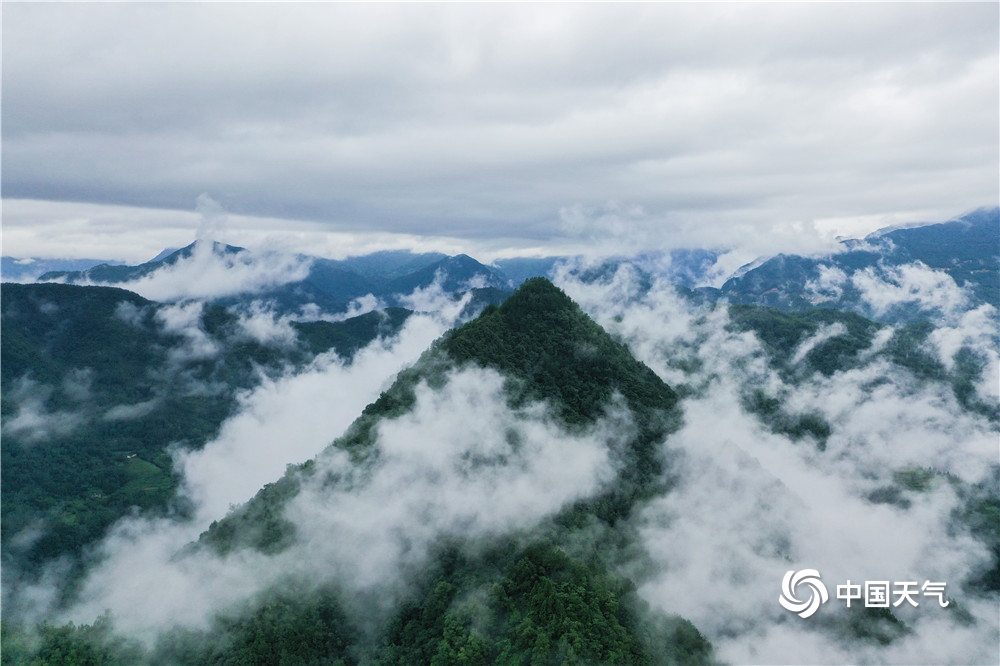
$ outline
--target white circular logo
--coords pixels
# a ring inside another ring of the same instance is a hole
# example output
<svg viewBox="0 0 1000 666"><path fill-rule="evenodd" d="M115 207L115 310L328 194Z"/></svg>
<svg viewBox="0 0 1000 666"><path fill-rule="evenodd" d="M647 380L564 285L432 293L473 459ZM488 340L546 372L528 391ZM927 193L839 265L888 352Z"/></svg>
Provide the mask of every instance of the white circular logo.
<svg viewBox="0 0 1000 666"><path fill-rule="evenodd" d="M798 613L800 617L807 618L814 614L822 603L828 602L828 592L824 584L820 579L819 571L812 569L806 569L798 572L789 571L785 574L782 583L782 594L779 598L779 603L787 610ZM795 596L795 592L800 583L811 587L809 599L805 601L801 601Z"/></svg>

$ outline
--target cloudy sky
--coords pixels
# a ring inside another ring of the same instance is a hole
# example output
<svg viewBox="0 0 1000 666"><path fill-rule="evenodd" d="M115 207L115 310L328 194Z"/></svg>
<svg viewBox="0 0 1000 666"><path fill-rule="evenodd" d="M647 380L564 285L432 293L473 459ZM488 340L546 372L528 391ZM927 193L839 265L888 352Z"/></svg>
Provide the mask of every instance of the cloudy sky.
<svg viewBox="0 0 1000 666"><path fill-rule="evenodd" d="M857 236L884 225L948 219L976 207L997 205L1000 155L1000 20L997 3L841 4L472 5L187 3L179 4L4 4L3 8L2 139L3 255L108 258L135 262L206 235L249 246L279 245L334 257L388 246L463 252L485 259L506 254L692 246L740 247L750 252L819 250L839 234Z"/></svg>

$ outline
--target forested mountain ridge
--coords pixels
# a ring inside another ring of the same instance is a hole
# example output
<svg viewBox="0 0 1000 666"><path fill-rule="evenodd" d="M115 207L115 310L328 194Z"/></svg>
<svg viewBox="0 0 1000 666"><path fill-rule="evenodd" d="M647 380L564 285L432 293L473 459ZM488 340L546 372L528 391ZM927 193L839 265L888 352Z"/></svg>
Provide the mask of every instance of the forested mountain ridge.
<svg viewBox="0 0 1000 666"><path fill-rule="evenodd" d="M183 260L190 259L194 253L197 243L193 243L185 247L135 266L103 263L80 271L51 271L44 273L37 280L41 282L57 281L70 284L81 283L95 283L118 284L137 280L165 267L174 265ZM246 252L245 248L212 241L210 248L211 254L222 255L234 255Z"/></svg>
<svg viewBox="0 0 1000 666"><path fill-rule="evenodd" d="M84 548L103 536L107 527L134 508L165 513L174 501L178 481L168 449L180 443L196 449L212 437L237 406L237 393L258 385L263 377L276 377L294 367L301 368L318 355L333 349L347 359L378 335L388 336L399 330L411 312L397 308L336 322L291 322L283 337L256 339L241 316L217 305L189 304L175 307L155 303L123 289L55 284L3 284L0 354L2 360L3 550L5 574L64 556L79 558ZM38 536L28 539L12 537L34 530Z"/></svg>
<svg viewBox="0 0 1000 666"><path fill-rule="evenodd" d="M513 407L541 399L552 406L564 426L572 428L594 422L619 394L634 414L638 429L632 438L620 484L598 503L603 519L612 520L627 514L637 494L645 491L663 473L663 464L653 447L677 423L676 394L647 367L635 360L624 346L612 339L560 290L543 278L531 278L500 306L487 307L478 318L446 334L373 403L331 448L349 450L360 459L371 454L380 420L396 418L415 406L415 387L422 382L440 385L449 369L470 364L495 369L506 378L506 397ZM281 506L298 492L299 473L310 474L315 464L311 463L262 490L257 498L214 525L201 539L223 554L243 545L271 551L289 546L292 526L281 519Z"/></svg>
<svg viewBox="0 0 1000 666"><path fill-rule="evenodd" d="M322 459L346 450L360 466L379 466L379 431L384 422L399 420L416 407L420 385L445 386L451 372L468 366L494 369L506 378L504 393L512 410L542 402L550 407L561 428L583 432L620 399L631 411L634 427L623 450L617 478L596 495L568 505L542 531L447 539L434 549L430 574L419 574L413 584L418 592L399 611L372 649L377 663L701 663L710 657L710 646L688 622L663 617L656 639L649 634L649 621L626 581L608 573L604 560L579 554L579 540L587 541L627 516L637 500L661 485L665 464L655 446L677 422L676 394L650 370L636 360L546 279L530 279L499 307L488 307L477 319L449 332L391 386L325 454L263 489L254 500L213 525L199 543L226 557L245 547L273 556L293 547L299 537L294 524L286 518L289 503L326 468ZM474 616L464 597L482 597ZM246 617L260 618L259 610Z"/></svg>
<svg viewBox="0 0 1000 666"><path fill-rule="evenodd" d="M187 468L120 451L126 474L110 498L119 509L145 506L127 494L160 492L157 500L110 531L44 624L4 616L4 663L96 661L100 663L401 663L707 663L715 651L734 663L785 659L778 645L799 641L804 661L825 653L842 662L903 662L926 649L938 659L975 662L989 641L1000 580L1000 530L995 442L1000 416L993 376L997 367L995 309L929 264L883 262L896 245L874 239L850 251L875 253L879 259L839 278L831 264L802 269L803 310L717 301L718 293L672 285L647 262L583 263L558 270L555 282L528 278L514 295L480 280L454 282L434 268L435 288L426 292L417 279L412 303L464 312L412 346L411 356L368 390L302 457L288 456L232 498L189 520L182 502L169 520L149 520L171 502L177 486L157 486L146 463L189 480ZM87 525L86 506L109 495L52 497L44 478L35 497L9 495L8 448L18 444L32 474L91 462L46 456L93 432L150 424L196 444L163 409L171 400L230 401L212 423L243 424L238 437L208 443L276 452L306 432L295 419L336 408L343 397L332 380L295 395L302 412L254 385L252 375L298 378L309 361L332 347L348 357L373 340L424 318L392 307L335 323L261 308L260 294L165 305L113 288L44 284L25 290L3 285L4 579L33 558L42 564L36 584L58 569L36 549L55 533L33 519ZM856 613L831 598L815 622L800 622L775 603L784 571L819 567L828 586L864 575L948 580L948 605ZM386 252L357 259L356 275L392 282L450 258ZM251 460L226 454L201 482L227 484L230 469ZM836 288L864 295L846 311L831 307ZM233 409L225 385L269 409ZM40 502L11 530L7 512ZM902 546L887 556L877 537L892 534ZM549 259L518 265L523 274L553 265ZM698 254L685 265L696 273L712 259ZM113 365L123 358L113 381L94 368ZM944 626L956 638L950 647L935 639ZM448 331L490 301L478 316ZM67 540L67 554L86 550Z"/></svg>
<svg viewBox="0 0 1000 666"><path fill-rule="evenodd" d="M543 455L552 437L565 438L566 454L587 458L611 445L615 450L593 459L593 473L602 480L583 496L571 492L521 529L445 533L427 542L427 562L404 576L406 592L374 629L343 582L311 580L307 570L289 571L244 605L217 615L208 631L175 630L162 636L150 650L116 638L108 623L74 630L43 627L39 655L93 654L111 663L233 663L522 664L561 663L646 664L711 662L711 646L688 621L650 612L627 579L615 574L592 540L628 541L628 529L615 527L641 498L662 487L667 462L655 445L678 423L677 396L664 382L609 336L560 290L544 279L532 279L500 306L489 306L477 319L447 333L370 406L344 435L315 460L292 470L203 534L200 542L181 551L175 558L244 558L240 551L257 551L277 568L288 566L281 554L309 546L310 537L298 533L291 504L302 493L319 494L298 506L307 511L322 511L323 498L361 491L391 458L382 441L387 427L411 417L431 395L472 376L474 383L501 376L504 406L482 407L487 412L498 409L512 417L498 451L478 451L474 435L460 436L472 450L455 458L468 468L459 475L522 475L525 455ZM346 453L354 463L331 477L330 459ZM8 629L11 659L20 659L21 637ZM610 417L617 426L611 431L600 424ZM541 473L561 475L558 464ZM538 427L550 433L537 441Z"/></svg>
<svg viewBox="0 0 1000 666"><path fill-rule="evenodd" d="M913 321L919 313L912 306L882 309L873 301L871 291L877 278L912 291L914 296L924 286L913 279L914 265L933 271L941 271L950 276L959 287L967 286L974 301L1000 308L1000 208L978 210L950 222L876 232L861 240L844 241L845 251L819 258L781 254L727 280L719 293L733 303L766 305L788 310L803 310L816 306L853 311L882 319Z"/></svg>
<svg viewBox="0 0 1000 666"><path fill-rule="evenodd" d="M220 267L249 268L259 261L274 261L280 270L271 283L253 283L240 290L209 297L212 302L225 305L239 305L249 296L268 302L281 313L293 313L304 307L316 308L329 312L345 312L353 301L372 295L390 307L405 305L402 299L418 289L427 289L435 284L448 293L458 294L473 290L478 291L480 300L497 301L496 296L485 294L484 289L508 293L512 283L498 268L488 267L464 254L449 256L437 253L414 254L406 251L386 251L339 260L301 255L274 257L218 242L198 241L158 259L133 266L103 264L79 271L50 271L37 278L41 282L52 282L133 286L136 282L162 279L165 273L191 271L194 277L215 263Z"/></svg>

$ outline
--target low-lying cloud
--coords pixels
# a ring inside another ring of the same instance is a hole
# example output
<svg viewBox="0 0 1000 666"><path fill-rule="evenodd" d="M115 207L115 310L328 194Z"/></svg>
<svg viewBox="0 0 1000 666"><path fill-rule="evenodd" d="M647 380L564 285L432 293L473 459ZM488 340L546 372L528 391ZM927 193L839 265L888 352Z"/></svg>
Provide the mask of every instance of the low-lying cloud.
<svg viewBox="0 0 1000 666"><path fill-rule="evenodd" d="M966 493L976 485L995 491L997 424L960 404L950 383L918 377L882 353L895 329L885 327L849 369L784 377L754 333L730 329L727 309L695 306L659 280L649 288L636 268L627 264L598 281L581 281L577 265L565 264L556 269L556 282L605 328L683 395L684 426L662 442L674 488L640 507L633 522L645 555L638 593L655 609L688 617L712 642L720 659L734 663L989 662L998 644L996 598L976 596L965 587L990 561L989 551L956 516L966 508ZM203 628L215 615L292 573L379 597L390 607L407 572L420 570L437 538L450 535L473 537L532 527L574 500L599 492L614 476L620 439L630 431L629 415L615 406L587 432L568 434L540 403L512 410L505 401L502 376L474 367L449 372L441 387L418 384L414 409L376 427L376 454L359 466L345 451L324 448L428 345L462 317L470 296L456 300L436 283L409 296L406 304L417 311L394 338L375 341L348 362L326 353L298 374L269 379L240 397L240 409L201 450L175 450L175 462L195 511L193 520L129 518L118 524L99 548L104 558L89 574L78 604L61 617L87 623L110 608L121 631L151 641L174 625ZM926 345L950 372L961 349L970 349L985 365L977 390L981 400L996 402L996 311L988 305L969 310L967 301L947 302L936 293L962 289L919 266L890 274L890 294L870 298L889 307L914 297L940 315ZM296 527L297 541L277 556L239 550L221 558L208 549L180 552L209 525L295 464L319 455L315 470L283 513ZM922 595L919 607L901 606L892 610L910 631L884 644L850 636L850 619L834 589L848 580L946 581L951 610ZM785 571L818 568L833 597L811 621L797 618L776 603ZM826 438L784 435L747 408L746 395L754 389L781 401L783 411L818 418L830 428ZM183 303L166 308L156 325L182 336L191 353L203 348L197 325L201 304ZM244 334L279 341L288 322L261 307L242 313ZM834 323L801 340L786 363L806 368L809 352L846 332ZM841 276L828 274L819 290L836 288ZM918 485L900 482L908 473L920 476ZM871 294L881 288L871 273Z"/></svg>
<svg viewBox="0 0 1000 666"><path fill-rule="evenodd" d="M222 558L205 549L178 555L178 551L196 536L207 520L224 514L225 502L255 488L248 477L274 479L274 470L249 472L246 467L258 454L277 462L297 455L278 447L302 439L303 430L318 433L308 439L314 446L325 442L313 424L301 422L306 409L316 412L315 400L291 411L271 386L256 395L266 412L247 410L227 424L219 440L179 460L188 485L199 504L199 519L192 524L160 520L127 520L118 525L101 547L105 558L89 576L78 604L66 616L87 622L107 608L114 612L118 629L149 641L171 626L204 627L213 614L247 598L289 573L306 574L312 581L335 581L354 592L375 592L388 599L399 593L404 573L425 564L430 546L443 535L473 536L529 527L575 499L592 494L615 476L614 451L618 449L629 417L614 410L585 433L567 434L541 403L514 410L507 406L502 377L493 371L468 368L451 373L439 390L419 384L413 411L378 425L375 447L379 454L361 469L344 450L330 449L320 455L314 475L303 478L303 488L284 514L296 526L297 540L288 550L273 556L242 550ZM305 393L320 381L319 371L288 380L292 393ZM238 434L251 435L253 424L265 426L253 436L273 447L271 451L243 441L236 450ZM340 391L347 393L359 376L339 376ZM326 437L335 436L337 427L325 425ZM333 475L341 479L331 486L325 481Z"/></svg>
<svg viewBox="0 0 1000 666"><path fill-rule="evenodd" d="M317 454L340 434L389 384L400 369L413 363L428 346L448 328L451 320L435 315L414 315L408 319L398 334L390 339L378 339L356 353L349 363L330 352L319 357L305 371L276 379L264 379L259 387L241 397L238 413L223 424L219 436L200 450L177 452L174 463L185 479L185 493L196 503L203 525L225 514L229 507L247 500L264 485L280 477L288 464L304 462Z"/></svg>
<svg viewBox="0 0 1000 666"><path fill-rule="evenodd" d="M560 275L560 285L666 381L686 387L692 396L682 402L686 425L664 443L678 483L670 493L648 504L637 523L650 561L659 572L641 583L640 594L655 607L687 617L711 640L720 659L736 663L978 663L996 658L998 614L995 599L979 597L962 587L991 562L988 550L953 516L964 508L962 489L990 481L996 473L997 424L960 406L949 384L921 380L872 351L861 366L826 377L817 373L790 386L769 366L765 352L752 333L727 330L726 308L705 311L680 299L669 285L657 284L647 293L637 286L634 271L625 266L604 282L584 284L569 270ZM848 636L844 603L833 598L814 619L801 621L776 603L786 570L819 569L833 597L836 584L869 580L947 581L947 595L973 618L970 622L938 606L936 599L919 596L920 606L892 609L911 631L884 646ZM820 415L832 429L823 449L810 437L797 440L775 432L745 408L744 395L753 388L781 398L789 412ZM899 485L897 474L912 470L928 472L926 487L914 489ZM953 314L975 331L993 313L975 310L961 316L951 304ZM956 335L963 341L980 339L939 327L939 343L952 351ZM805 350L842 331L827 329L800 343L798 357ZM899 272L901 279L925 272ZM874 345L885 345L885 334Z"/></svg>
<svg viewBox="0 0 1000 666"><path fill-rule="evenodd" d="M119 285L154 301L171 302L195 299L213 299L244 294L254 294L286 284L306 279L312 260L303 256L280 252L220 252L211 241L199 240L189 256L180 258L173 264L165 265L141 278Z"/></svg>
<svg viewBox="0 0 1000 666"><path fill-rule="evenodd" d="M879 270L868 268L853 272L851 282L861 293L861 297L873 310L876 316L884 315L895 306L912 303L924 310L935 311L948 318L955 316L967 308L970 299L968 293L945 272L929 268L920 262L892 267L883 267Z"/></svg>
<svg viewBox="0 0 1000 666"><path fill-rule="evenodd" d="M55 438L69 435L87 421L86 416L82 412L62 410L51 410L47 404L53 388L40 384L27 376L23 376L15 382L9 398L16 406L14 413L3 421L4 436L16 438L24 444L34 444Z"/></svg>

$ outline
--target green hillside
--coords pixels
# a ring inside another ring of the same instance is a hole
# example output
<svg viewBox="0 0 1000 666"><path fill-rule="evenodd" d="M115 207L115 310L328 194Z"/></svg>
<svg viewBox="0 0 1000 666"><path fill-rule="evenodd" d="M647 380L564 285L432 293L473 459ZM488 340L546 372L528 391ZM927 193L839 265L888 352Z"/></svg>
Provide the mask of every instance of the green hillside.
<svg viewBox="0 0 1000 666"><path fill-rule="evenodd" d="M499 307L487 307L478 318L448 333L420 358L415 366L401 373L394 385L384 392L332 446L353 452L360 460L369 454L375 442L375 428L380 419L397 417L414 407L416 385L421 381L440 386L446 370L468 364L492 368L507 376L508 401L515 407L529 400L544 400L553 405L566 428L578 428L597 419L617 394L622 396L634 415L638 428L629 450L629 464L624 467L618 486L586 509L598 511L601 518L612 521L627 514L637 496L648 494L663 472L664 462L656 455L656 445L677 422L676 394L647 367L634 359L627 349L608 335L567 296L544 278L529 279ZM288 545L290 527L282 521L281 506L298 493L298 474L311 474L311 462L301 469L263 488L256 498L214 525L201 539L222 553L244 545L270 551Z"/></svg>
<svg viewBox="0 0 1000 666"><path fill-rule="evenodd" d="M544 279L531 279L500 306L487 308L479 318L445 335L362 415L333 447L351 451L360 465L373 458L377 423L406 413L416 405L415 388L421 380L440 387L450 369L471 365L495 369L507 377L506 396L512 408L540 399L553 406L562 427L573 432L597 420L619 395L630 409L637 426L616 484L600 496L572 505L529 534L498 535L478 545L474 556L459 542L441 544L429 568L413 581L416 591L375 638L336 652L335 657L351 664L360 650L362 663L399 664L589 664L707 663L712 649L692 625L678 618L659 617L655 630L630 581L611 573L611 563L596 555L594 539L629 540L627 535L614 536L614 524L661 482L666 462L658 457L655 446L677 421L676 396L670 388L597 325L561 291ZM200 543L223 555L245 547L267 553L281 552L296 541L295 527L283 518L283 508L319 466L309 463L264 488L253 500L216 523L202 537ZM208 635L183 635L164 650L198 655L192 663L215 663L221 645L246 643L245 631L273 631L272 602L258 600L256 610L242 611L237 619L221 620ZM286 600L288 612L281 620L291 632L326 603L337 605L337 591L331 589L297 603ZM339 625L340 635L351 634L349 621ZM324 649L320 643L312 658L319 658ZM271 644L280 644L283 639L273 634Z"/></svg>
<svg viewBox="0 0 1000 666"><path fill-rule="evenodd" d="M0 359L2 363L2 526L4 571L35 567L60 556L79 558L84 548L102 537L108 526L134 508L155 512L186 508L173 504L178 481L167 448L175 443L197 448L215 436L220 425L235 410L237 391L255 386L263 373L278 376L290 366L301 367L319 353L332 349L347 357L376 337L397 332L410 313L401 309L371 313L341 322L317 322L296 324L299 340L295 345L266 345L241 333L238 315L220 306L206 306L198 313L197 326L218 353L188 355L186 336L166 330L156 317L166 307L119 288L50 284L2 284ZM15 535L35 533L34 539L14 539Z"/></svg>

